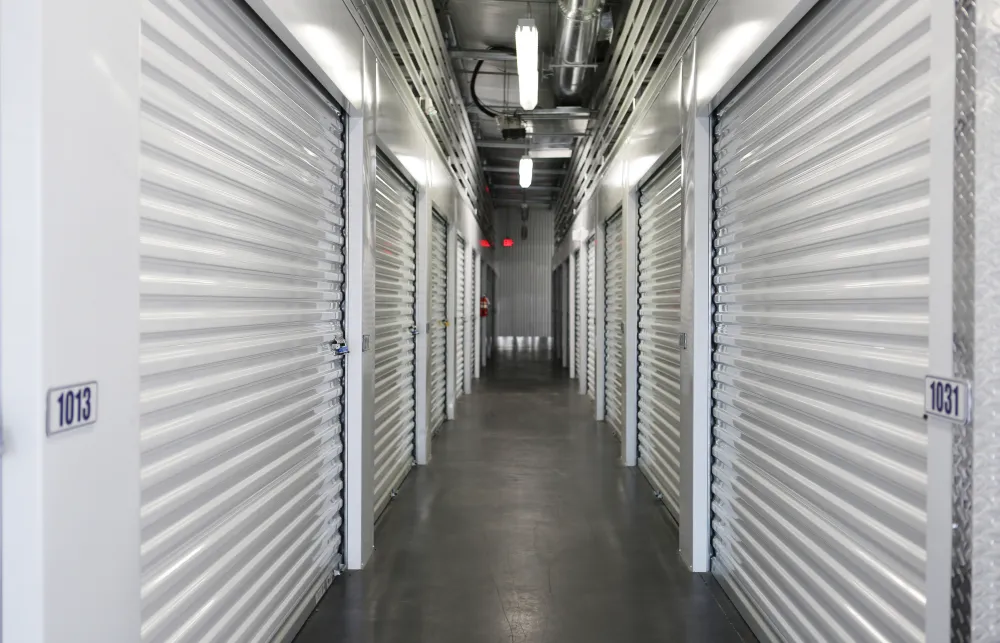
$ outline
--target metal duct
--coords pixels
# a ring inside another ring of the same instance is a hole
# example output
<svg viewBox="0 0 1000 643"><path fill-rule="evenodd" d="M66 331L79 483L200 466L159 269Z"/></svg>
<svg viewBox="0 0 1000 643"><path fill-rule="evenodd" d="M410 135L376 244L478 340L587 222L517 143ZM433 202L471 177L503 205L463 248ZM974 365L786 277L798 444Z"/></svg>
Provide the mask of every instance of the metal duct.
<svg viewBox="0 0 1000 643"><path fill-rule="evenodd" d="M597 41L601 14L604 4L603 0L559 0L560 11L557 28L557 39L553 57L554 61L553 87L557 102L561 105L583 103L590 67Z"/></svg>

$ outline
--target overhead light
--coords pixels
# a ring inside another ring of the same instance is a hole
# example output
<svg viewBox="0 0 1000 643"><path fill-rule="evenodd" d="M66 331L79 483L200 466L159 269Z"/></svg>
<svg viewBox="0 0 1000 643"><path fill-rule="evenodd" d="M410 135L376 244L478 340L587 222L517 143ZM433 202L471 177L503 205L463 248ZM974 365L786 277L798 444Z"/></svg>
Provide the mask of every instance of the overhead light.
<svg viewBox="0 0 1000 643"><path fill-rule="evenodd" d="M525 110L532 110L537 106L538 100L538 31L534 20L529 18L519 20L515 33L515 38L519 91L519 100L521 107Z"/></svg>
<svg viewBox="0 0 1000 643"><path fill-rule="evenodd" d="M573 148L535 148L533 149L529 149L528 155L533 158L549 159L556 158L571 158L573 153Z"/></svg>
<svg viewBox="0 0 1000 643"><path fill-rule="evenodd" d="M528 156L524 156L520 159L519 166L519 183L521 188L528 188L531 184L532 180L533 162L532 158Z"/></svg>
<svg viewBox="0 0 1000 643"><path fill-rule="evenodd" d="M577 242L582 242L587 240L588 233L587 229L578 228L573 230L572 236L573 240Z"/></svg>

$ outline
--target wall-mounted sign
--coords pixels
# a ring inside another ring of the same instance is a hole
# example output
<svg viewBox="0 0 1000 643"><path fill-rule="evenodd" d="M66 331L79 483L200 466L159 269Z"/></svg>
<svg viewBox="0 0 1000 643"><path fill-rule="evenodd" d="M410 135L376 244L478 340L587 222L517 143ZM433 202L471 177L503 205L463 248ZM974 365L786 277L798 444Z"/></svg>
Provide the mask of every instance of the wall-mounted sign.
<svg viewBox="0 0 1000 643"><path fill-rule="evenodd" d="M964 381L931 376L925 376L925 413L963 424L969 423L969 390L968 383Z"/></svg>
<svg viewBox="0 0 1000 643"><path fill-rule="evenodd" d="M98 416L98 386L97 381L50 389L47 398L47 413L46 434L53 435L96 423Z"/></svg>

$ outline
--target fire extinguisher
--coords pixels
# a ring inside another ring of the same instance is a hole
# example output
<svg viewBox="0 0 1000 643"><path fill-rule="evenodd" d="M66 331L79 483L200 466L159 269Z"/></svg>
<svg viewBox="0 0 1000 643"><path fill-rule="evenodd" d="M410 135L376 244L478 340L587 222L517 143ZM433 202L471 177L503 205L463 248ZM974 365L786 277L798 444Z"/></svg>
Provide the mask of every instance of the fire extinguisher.
<svg viewBox="0 0 1000 643"><path fill-rule="evenodd" d="M484 318L488 316L489 306L489 300L486 296L482 296L480 302L480 316Z"/></svg>

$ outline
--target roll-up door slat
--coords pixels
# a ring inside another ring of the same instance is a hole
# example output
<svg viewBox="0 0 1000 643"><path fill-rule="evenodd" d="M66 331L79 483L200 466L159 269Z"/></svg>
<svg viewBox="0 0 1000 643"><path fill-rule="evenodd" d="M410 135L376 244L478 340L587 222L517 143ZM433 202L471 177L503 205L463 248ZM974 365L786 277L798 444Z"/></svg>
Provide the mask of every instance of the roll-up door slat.
<svg viewBox="0 0 1000 643"><path fill-rule="evenodd" d="M465 389L466 355L465 345L467 328L467 308L466 245L461 235L457 235L456 255L457 259L456 265L456 357L455 396L456 400L464 395Z"/></svg>
<svg viewBox="0 0 1000 643"><path fill-rule="evenodd" d="M596 237L591 237L588 241L586 247L587 274L586 301L587 346L586 351L586 361L587 392L592 401L596 399L596 296Z"/></svg>
<svg viewBox="0 0 1000 643"><path fill-rule="evenodd" d="M575 326L574 333L574 354L575 374L577 378L586 378L584 360L585 350L583 337L586 321L585 263L586 255L586 249L576 250L575 265L575 305L574 322Z"/></svg>
<svg viewBox="0 0 1000 643"><path fill-rule="evenodd" d="M923 377L928 368L930 31L929 1L849 0L819 4L717 112L714 148L715 228L713 414L713 570L765 635L782 641L924 641L927 439L923 411Z"/></svg>
<svg viewBox="0 0 1000 643"><path fill-rule="evenodd" d="M622 227L622 217L619 212L607 223L605 239L605 324L606 358L605 362L606 412L605 417L619 437L624 434L624 378L625 372L624 357L625 303L625 272Z"/></svg>
<svg viewBox="0 0 1000 643"><path fill-rule="evenodd" d="M344 262L344 116L248 12L237 4L199 0L145 0L142 4L140 244L140 338L141 642L270 641L341 564L344 361L330 346L343 338Z"/></svg>
<svg viewBox="0 0 1000 643"><path fill-rule="evenodd" d="M445 421L446 415L446 372L447 308L447 225L436 213L433 218L430 253L430 276L431 280L430 301L430 360L431 364L430 383L430 425L433 433L437 433Z"/></svg>
<svg viewBox="0 0 1000 643"><path fill-rule="evenodd" d="M639 308L638 351L638 465L675 517L679 516L680 486L680 355L679 350L682 246L681 239L682 205L681 166L679 157L673 157L640 191L638 245Z"/></svg>
<svg viewBox="0 0 1000 643"><path fill-rule="evenodd" d="M475 361L478 357L476 351L476 319L479 314L479 303L476 298L476 286L478 282L478 256L474 250L471 254L470 279L468 286L467 319L467 332L469 336L469 349L467 352L467 360L466 369L471 375L475 370Z"/></svg>
<svg viewBox="0 0 1000 643"><path fill-rule="evenodd" d="M374 394L375 424L374 452L375 464L375 515L379 516L414 463L415 413L415 296L416 290L415 243L416 205L414 189L388 158L379 153L376 164L375 305L375 390Z"/></svg>

